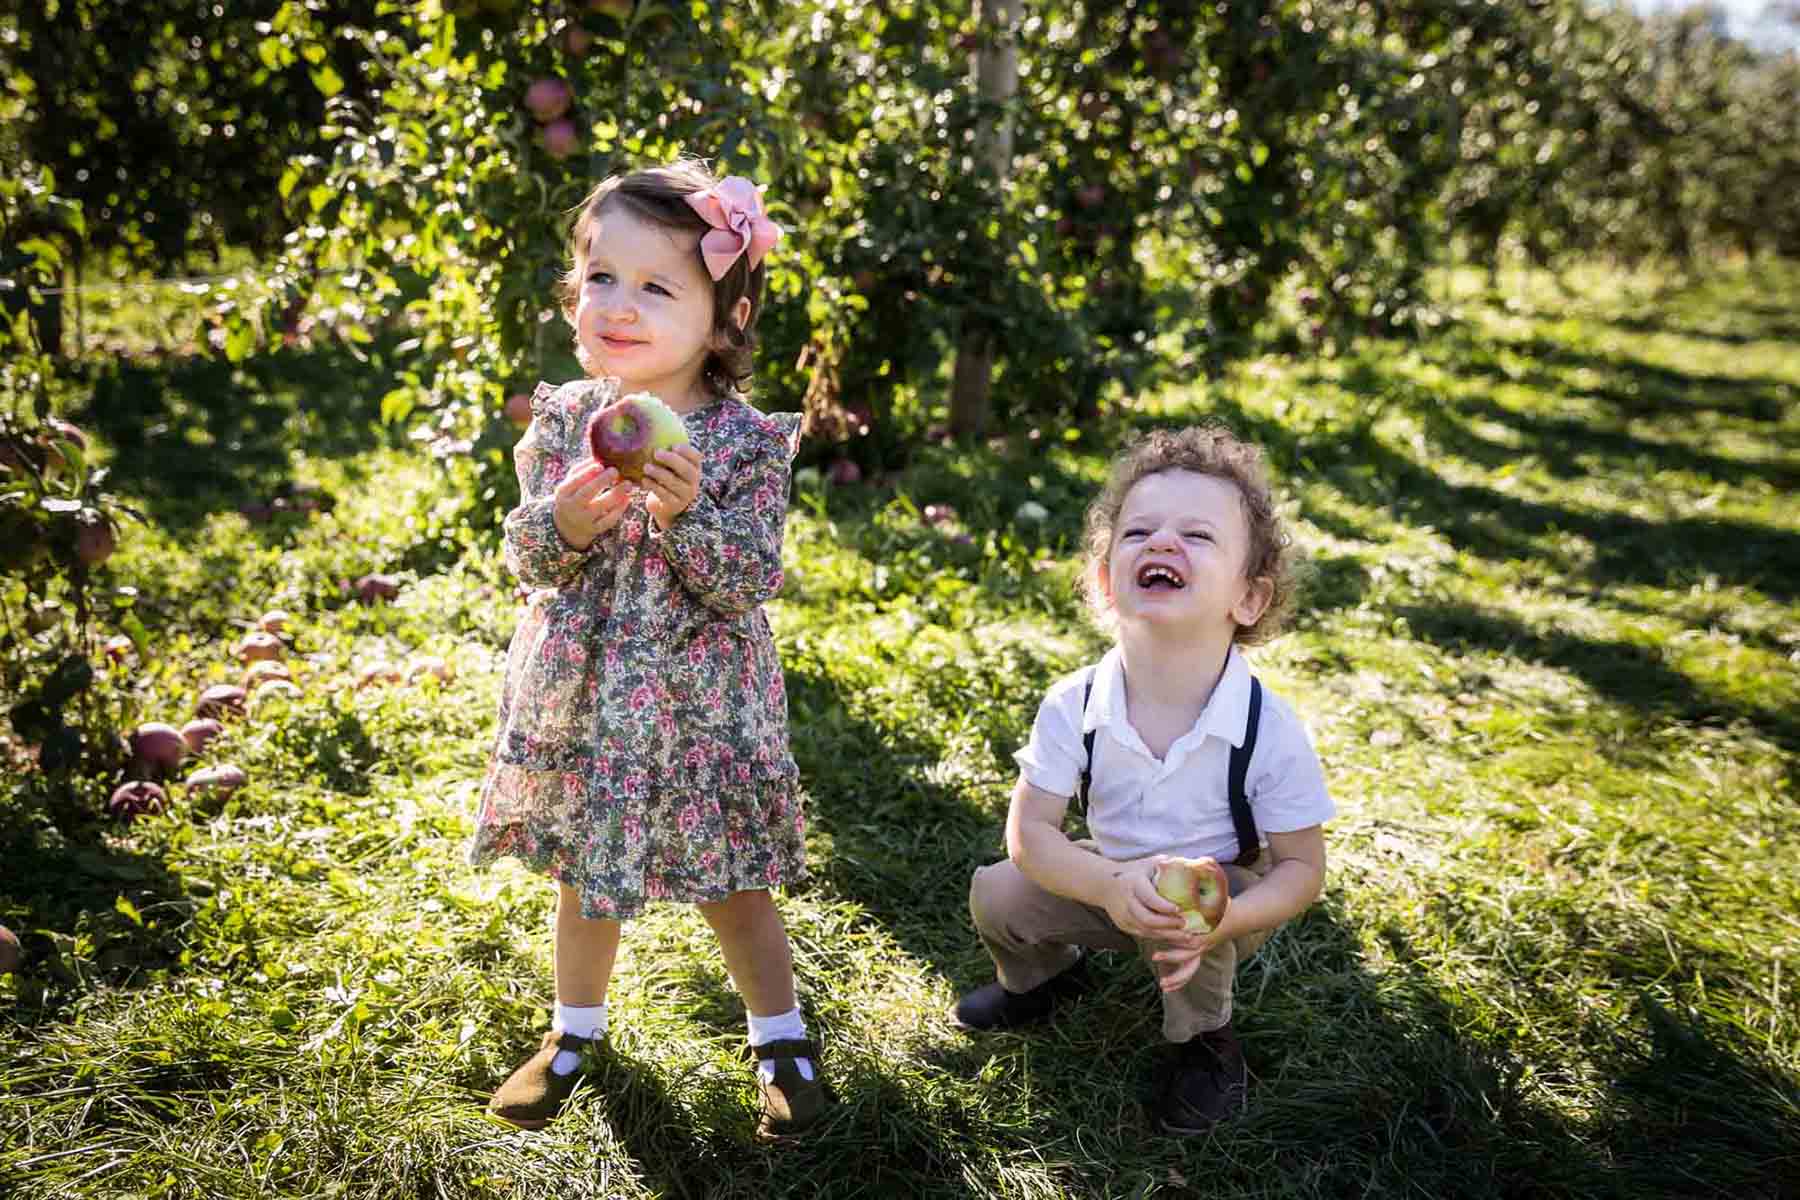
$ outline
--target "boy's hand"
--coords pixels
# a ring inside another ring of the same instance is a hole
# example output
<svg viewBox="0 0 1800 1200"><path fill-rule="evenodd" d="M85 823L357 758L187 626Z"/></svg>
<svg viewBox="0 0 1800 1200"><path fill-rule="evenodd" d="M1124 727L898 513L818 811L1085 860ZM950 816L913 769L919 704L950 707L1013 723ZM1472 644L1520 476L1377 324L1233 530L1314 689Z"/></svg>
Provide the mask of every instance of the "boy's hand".
<svg viewBox="0 0 1800 1200"><path fill-rule="evenodd" d="M650 493L647 505L660 530L667 530L677 516L691 505L698 493L702 474L702 458L691 445L682 445L671 449L659 450L645 466L643 480Z"/></svg>
<svg viewBox="0 0 1800 1200"><path fill-rule="evenodd" d="M620 480L616 470L589 458L563 479L554 492L553 518L558 532L573 549L585 550L599 537L618 524L633 492L633 484Z"/></svg>
<svg viewBox="0 0 1800 1200"><path fill-rule="evenodd" d="M1156 891L1154 884L1154 868L1161 855L1117 863L1106 897L1105 908L1112 921L1121 931L1138 938L1169 940L1184 934L1185 922L1179 909Z"/></svg>
<svg viewBox="0 0 1800 1200"><path fill-rule="evenodd" d="M1222 941L1232 936L1232 914L1229 908L1219 925L1204 934L1183 931L1164 939L1168 944L1157 950L1150 956L1157 975L1159 987L1166 992L1177 991L1189 982L1207 953Z"/></svg>

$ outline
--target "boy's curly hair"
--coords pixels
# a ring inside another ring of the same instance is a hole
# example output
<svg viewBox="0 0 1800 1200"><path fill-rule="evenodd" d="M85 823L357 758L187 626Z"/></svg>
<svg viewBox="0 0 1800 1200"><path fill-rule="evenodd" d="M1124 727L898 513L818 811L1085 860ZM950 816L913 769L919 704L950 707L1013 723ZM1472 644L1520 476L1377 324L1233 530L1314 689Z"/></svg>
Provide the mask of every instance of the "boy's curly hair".
<svg viewBox="0 0 1800 1200"><path fill-rule="evenodd" d="M680 158L666 165L609 177L595 186L574 210L568 246L568 267L559 280L558 294L565 318L571 322L583 282L578 273L582 255L595 222L609 209L624 208L642 220L669 230L703 235L712 228L685 200L688 195L707 190L720 182L704 161L696 158ZM721 280L713 281L713 346L702 368L702 377L713 394L748 393L752 385L756 327L763 301L767 261L750 268L747 255L740 255ZM741 330L732 318L733 308L745 296L751 301L748 316Z"/></svg>
<svg viewBox="0 0 1800 1200"><path fill-rule="evenodd" d="M1084 524L1084 568L1081 586L1092 611L1107 624L1109 609L1096 578L1098 568L1109 562L1116 524L1129 491L1145 477L1168 471L1183 470L1221 479L1237 486L1250 535L1244 573L1248 579L1266 578L1272 587L1269 602L1255 624L1237 627L1233 641L1241 645L1258 645L1276 637L1290 615L1296 591L1296 570L1291 538L1279 518L1260 448L1238 438L1223 425L1208 424L1175 430L1156 430L1129 445L1114 458L1106 485L1087 509Z"/></svg>

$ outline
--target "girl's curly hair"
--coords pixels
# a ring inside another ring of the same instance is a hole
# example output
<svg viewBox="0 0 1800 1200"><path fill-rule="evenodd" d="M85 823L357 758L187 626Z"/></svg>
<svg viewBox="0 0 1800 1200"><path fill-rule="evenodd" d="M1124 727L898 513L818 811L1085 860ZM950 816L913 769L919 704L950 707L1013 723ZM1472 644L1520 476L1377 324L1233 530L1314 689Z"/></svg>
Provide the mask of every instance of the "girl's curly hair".
<svg viewBox="0 0 1800 1200"><path fill-rule="evenodd" d="M1116 524L1129 491L1144 478L1167 471L1185 470L1233 483L1239 492L1250 537L1244 572L1248 579L1268 579L1271 589L1270 600L1255 624L1237 628L1233 641L1246 646L1267 642L1280 633L1291 612L1297 585L1292 541L1279 518L1260 448L1241 440L1223 425L1211 424L1153 432L1127 446L1113 461L1107 484L1086 510L1084 525L1084 567L1081 586L1092 611L1105 623L1110 612L1096 575L1109 562Z"/></svg>
<svg viewBox="0 0 1800 1200"><path fill-rule="evenodd" d="M703 160L680 158L667 165L609 177L595 186L574 210L568 246L568 268L559 280L558 292L565 318L571 322L583 281L578 272L594 223L608 210L623 208L641 219L671 231L704 235L712 227L685 201L688 195L709 189L719 182ZM751 391L756 327L763 300L767 262L750 268L747 255L738 257L721 280L713 281L713 311L712 348L703 366L701 375L714 395ZM740 298L750 299L750 311L741 329L731 315ZM577 345L577 356L587 365Z"/></svg>

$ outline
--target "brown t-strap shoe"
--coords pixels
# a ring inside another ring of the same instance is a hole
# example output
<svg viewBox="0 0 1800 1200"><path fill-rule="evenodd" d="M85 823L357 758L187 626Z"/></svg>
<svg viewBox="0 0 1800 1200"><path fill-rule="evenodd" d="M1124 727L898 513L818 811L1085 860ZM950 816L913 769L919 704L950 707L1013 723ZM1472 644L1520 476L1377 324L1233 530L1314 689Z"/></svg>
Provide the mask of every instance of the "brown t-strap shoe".
<svg viewBox="0 0 1800 1200"><path fill-rule="evenodd" d="M814 1125L824 1113L831 1100L824 1082L817 1045L810 1039L776 1039L750 1048L757 1062L774 1060L773 1081L763 1082L759 1071L757 1076L762 1100L762 1113L756 1132L758 1139L774 1140L801 1134ZM802 1075L797 1062L800 1057L811 1061L814 1077L809 1080Z"/></svg>
<svg viewBox="0 0 1800 1200"><path fill-rule="evenodd" d="M599 1048L595 1040L576 1036L552 1029L545 1035L538 1051L514 1071L493 1095L488 1106L489 1114L521 1128L530 1129L542 1128L559 1113L583 1075L583 1067L579 1066L560 1076L551 1069L556 1053L564 1050L580 1054L585 1050Z"/></svg>

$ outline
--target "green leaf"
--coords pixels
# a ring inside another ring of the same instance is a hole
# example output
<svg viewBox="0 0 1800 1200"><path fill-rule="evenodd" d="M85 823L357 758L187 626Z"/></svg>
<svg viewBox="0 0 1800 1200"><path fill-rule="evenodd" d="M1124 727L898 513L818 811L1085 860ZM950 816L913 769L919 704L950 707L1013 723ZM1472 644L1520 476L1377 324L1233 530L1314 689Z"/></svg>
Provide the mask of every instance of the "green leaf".
<svg viewBox="0 0 1800 1200"><path fill-rule="evenodd" d="M19 251L33 256L48 263L53 268L60 269L63 264L63 256L60 248L50 241L42 238L31 238L20 243L18 247Z"/></svg>
<svg viewBox="0 0 1800 1200"><path fill-rule="evenodd" d="M344 80L329 64L310 72L310 77L315 86L325 98L330 99L340 93L344 87Z"/></svg>
<svg viewBox="0 0 1800 1200"><path fill-rule="evenodd" d="M115 900L115 910L140 927L144 926L144 920L140 912L125 895L121 894Z"/></svg>

